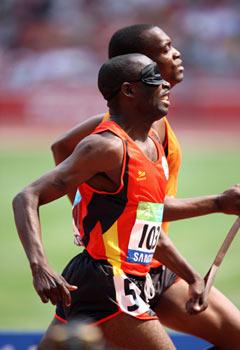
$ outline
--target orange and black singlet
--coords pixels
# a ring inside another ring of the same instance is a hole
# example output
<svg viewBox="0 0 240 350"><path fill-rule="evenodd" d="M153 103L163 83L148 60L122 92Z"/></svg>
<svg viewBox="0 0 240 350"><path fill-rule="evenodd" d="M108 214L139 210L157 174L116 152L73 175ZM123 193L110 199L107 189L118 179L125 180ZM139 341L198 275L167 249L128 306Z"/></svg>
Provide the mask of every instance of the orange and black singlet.
<svg viewBox="0 0 240 350"><path fill-rule="evenodd" d="M177 138L166 116L163 119L165 126L165 141L163 146L168 165L169 173L168 181L167 182L166 195L175 197L177 193L178 178L181 165L181 159L182 157L181 148ZM162 228L166 234L168 232L169 222L162 222ZM107 121L110 116L108 111L103 117L103 121Z"/></svg>
<svg viewBox="0 0 240 350"><path fill-rule="evenodd" d="M124 153L120 185L116 192L112 193L97 190L86 183L80 184L73 208L73 215L76 237L94 259L100 259L107 260L113 267L114 275L119 276L124 273L140 276L145 276L149 271L152 259L160 233L163 211L163 205L167 182L167 164L163 149L154 139L154 130L150 131L149 136L154 143L158 153L158 158L156 162L151 161L128 135L115 122L108 120L100 124L93 133L100 133L108 131L114 134L122 140Z"/></svg>

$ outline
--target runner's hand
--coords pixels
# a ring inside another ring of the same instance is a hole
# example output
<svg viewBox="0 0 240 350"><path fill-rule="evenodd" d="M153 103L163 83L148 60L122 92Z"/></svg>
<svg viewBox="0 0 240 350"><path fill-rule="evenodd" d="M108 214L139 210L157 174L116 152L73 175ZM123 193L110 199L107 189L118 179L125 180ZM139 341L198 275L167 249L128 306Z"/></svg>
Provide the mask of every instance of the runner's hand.
<svg viewBox="0 0 240 350"><path fill-rule="evenodd" d="M63 303L65 307L71 306L71 298L70 291L76 291L77 287L68 283L62 276L56 273L48 266L41 267L43 266L38 266L40 265L32 267L33 283L34 287L41 299L43 303L47 303L49 300L54 306L59 302Z"/></svg>
<svg viewBox="0 0 240 350"><path fill-rule="evenodd" d="M193 283L189 285L189 299L186 304L186 309L188 313L193 315L202 312L208 307L207 298L204 293L205 288L205 284L203 279L199 276Z"/></svg>
<svg viewBox="0 0 240 350"><path fill-rule="evenodd" d="M220 212L227 214L238 215L240 215L240 184L237 184L226 190L218 196L218 204Z"/></svg>

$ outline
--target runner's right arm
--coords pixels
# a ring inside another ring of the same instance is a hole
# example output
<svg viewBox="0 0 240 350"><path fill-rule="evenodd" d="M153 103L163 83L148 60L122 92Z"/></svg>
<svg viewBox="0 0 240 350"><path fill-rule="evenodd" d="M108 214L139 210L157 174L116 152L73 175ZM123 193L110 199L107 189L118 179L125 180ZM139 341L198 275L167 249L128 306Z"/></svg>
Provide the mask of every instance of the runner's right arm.
<svg viewBox="0 0 240 350"><path fill-rule="evenodd" d="M90 135L80 142L74 150L70 157L35 181L24 188L13 200L13 205L15 221L19 237L21 241L30 265L32 272L34 286L41 299L45 303L50 301L54 304L62 300L67 307L71 302L71 297L69 291L77 289L69 284L49 266L48 260L43 246L40 219L40 207L61 197L68 193L82 183L92 178L99 173L118 173L122 165L123 149L121 140L117 137L108 139L102 135ZM116 174L112 181L119 186Z"/></svg>

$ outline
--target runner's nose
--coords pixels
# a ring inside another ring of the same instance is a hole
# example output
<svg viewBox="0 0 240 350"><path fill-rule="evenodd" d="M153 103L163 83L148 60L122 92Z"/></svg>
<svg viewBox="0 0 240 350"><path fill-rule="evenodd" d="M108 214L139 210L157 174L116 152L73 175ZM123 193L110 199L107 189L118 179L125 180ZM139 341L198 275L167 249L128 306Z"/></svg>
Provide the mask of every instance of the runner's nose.
<svg viewBox="0 0 240 350"><path fill-rule="evenodd" d="M170 83L164 80L163 84L162 85L165 90L170 90Z"/></svg>
<svg viewBox="0 0 240 350"><path fill-rule="evenodd" d="M181 57L181 53L174 47L173 48L173 57L176 58L180 58Z"/></svg>

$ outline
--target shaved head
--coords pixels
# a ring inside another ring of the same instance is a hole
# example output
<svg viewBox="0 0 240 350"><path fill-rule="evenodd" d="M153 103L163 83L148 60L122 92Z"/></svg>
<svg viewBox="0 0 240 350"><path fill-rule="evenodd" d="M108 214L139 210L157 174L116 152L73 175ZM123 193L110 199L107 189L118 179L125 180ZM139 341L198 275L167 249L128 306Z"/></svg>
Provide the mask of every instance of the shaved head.
<svg viewBox="0 0 240 350"><path fill-rule="evenodd" d="M151 59L144 55L135 53L133 54L128 54L115 57L111 58L105 63L104 63L100 69L98 77L98 87L103 96L106 100L110 100L111 96L119 89L124 82L133 81L138 79L140 75L143 68L153 62Z"/></svg>

